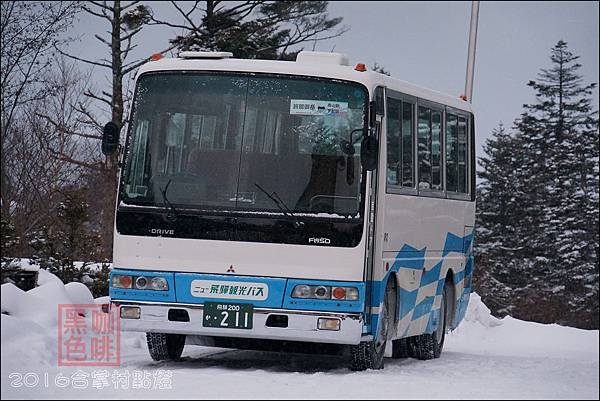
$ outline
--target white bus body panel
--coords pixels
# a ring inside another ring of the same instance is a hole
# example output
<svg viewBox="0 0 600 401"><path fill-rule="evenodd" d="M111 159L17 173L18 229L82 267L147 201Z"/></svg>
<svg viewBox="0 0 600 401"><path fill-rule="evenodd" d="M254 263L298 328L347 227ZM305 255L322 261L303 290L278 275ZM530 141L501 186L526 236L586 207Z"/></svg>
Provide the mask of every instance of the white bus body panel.
<svg viewBox="0 0 600 401"><path fill-rule="evenodd" d="M407 195L385 194L383 234L388 238L383 243L382 269L377 269L377 280L384 280L386 263L396 274L400 297L400 310L397 331L400 337L416 335L426 332L430 321L431 313L419 315L418 307L430 301L430 310L434 311L439 309L441 305L440 280L444 280L450 270L455 277L462 277L472 251L473 230L475 209L475 203L466 201L420 197ZM459 317L462 309L458 307L464 295L465 283L464 279L454 281L454 300L455 310L452 315ZM418 250L412 256L410 252L401 253L408 247ZM394 263L404 261L404 265L393 270ZM423 279L429 272L431 279ZM449 322L449 326L455 327L455 322ZM401 268L411 265L415 268Z"/></svg>
<svg viewBox="0 0 600 401"><path fill-rule="evenodd" d="M363 281L364 260L364 233L361 243L353 248L262 243L188 239L158 237L124 236L116 233L114 239L114 265L120 268L142 270L226 274L232 266L235 275L337 280L344 281Z"/></svg>

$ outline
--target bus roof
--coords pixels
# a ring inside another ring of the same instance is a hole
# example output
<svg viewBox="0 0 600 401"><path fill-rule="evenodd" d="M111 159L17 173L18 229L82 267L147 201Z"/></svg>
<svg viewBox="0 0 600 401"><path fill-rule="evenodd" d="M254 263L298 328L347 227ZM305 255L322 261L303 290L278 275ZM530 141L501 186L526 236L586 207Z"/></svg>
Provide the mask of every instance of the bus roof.
<svg viewBox="0 0 600 401"><path fill-rule="evenodd" d="M164 58L144 64L138 71L138 76L144 73L152 71L218 71L279 74L320 77L352 81L361 83L366 86L371 94L377 86L384 86L395 91L469 112L472 112L471 104L457 97L415 85L402 80L372 71L357 71L354 66L348 65L347 59L345 55L338 53L300 52L296 61L288 61L228 58L232 53L218 52L213 53L205 52L188 52L180 54L185 57L171 58Z"/></svg>

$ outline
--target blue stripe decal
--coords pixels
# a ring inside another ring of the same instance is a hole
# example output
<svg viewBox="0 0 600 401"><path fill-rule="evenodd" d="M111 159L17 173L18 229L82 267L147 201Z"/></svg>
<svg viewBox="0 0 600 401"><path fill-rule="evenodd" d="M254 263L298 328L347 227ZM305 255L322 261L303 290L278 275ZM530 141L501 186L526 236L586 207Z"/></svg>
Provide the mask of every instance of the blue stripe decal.
<svg viewBox="0 0 600 401"><path fill-rule="evenodd" d="M465 254L469 252L471 246L472 240L473 242L474 234L472 233L464 237L463 250L461 251Z"/></svg>
<svg viewBox="0 0 600 401"><path fill-rule="evenodd" d="M400 289L400 314L399 318L401 319L413 309L415 304L418 292L418 289L413 291L407 291L401 288Z"/></svg>
<svg viewBox="0 0 600 401"><path fill-rule="evenodd" d="M401 336L406 336L409 331L414 334L419 334L414 330L408 330L413 326L412 322L428 314L432 315L437 314L432 310L436 297L442 297L445 283L445 277L441 277L444 258L452 252L462 254L467 257L464 266L454 266L454 285L463 285L466 293L458 297L455 310L455 318L450 327L455 328L464 316L469 298L473 266L472 243L474 239L474 232L462 237L447 231L441 258L429 271L423 271L427 247L420 250L407 244L404 244L382 280L372 282L372 288L371 307L380 307L383 300L385 289L390 274L397 273L402 269L422 270L418 288L410 291L401 287L404 283L400 283L398 294L399 300L399 319L404 319L407 325L401 328L404 332ZM432 332L436 325L437 318L429 318L426 328L419 328L419 331ZM370 333L377 334L378 329L377 319L373 319ZM416 306L416 300L420 293L426 297ZM437 281L435 292L431 291L431 287L426 287Z"/></svg>
<svg viewBox="0 0 600 401"><path fill-rule="evenodd" d="M404 245L397 255L395 259L396 259L391 268L391 270L396 271L401 268L418 269L422 269L424 265L425 256L426 248L419 250L408 245Z"/></svg>
<svg viewBox="0 0 600 401"><path fill-rule="evenodd" d="M371 326L372 328L376 328L378 327L379 315L377 314L372 314L371 317Z"/></svg>
<svg viewBox="0 0 600 401"><path fill-rule="evenodd" d="M324 281L318 280L308 280L288 279L288 283L285 294L283 305L283 309L302 310L326 311L337 312L363 312L365 303L365 282L359 282ZM291 297L294 287L301 284L312 285L320 285L332 287L357 287L359 294L359 298L357 301L335 300L301 299Z"/></svg>
<svg viewBox="0 0 600 401"><path fill-rule="evenodd" d="M465 271L465 275L468 276L472 273L473 267L473 256L471 255L467 260L464 270Z"/></svg>
<svg viewBox="0 0 600 401"><path fill-rule="evenodd" d="M464 250L464 238L448 232L447 234L443 252L442 257L446 256L449 252L459 252L464 253L463 248Z"/></svg>
<svg viewBox="0 0 600 401"><path fill-rule="evenodd" d="M189 273L175 273L175 278L177 298L177 302L186 303L202 304L207 301L212 302L232 303L251 304L257 307L262 307L281 308L282 302L287 280L282 278L259 277L249 276L224 275ZM246 283L250 285L255 282L268 285L268 292L267 299L261 301L244 299L235 295L227 296L226 298L204 297L198 297L191 294L191 285L194 280L199 280Z"/></svg>
<svg viewBox="0 0 600 401"><path fill-rule="evenodd" d="M420 287L422 287L432 283L439 280L441 268L443 263L443 260L442 260L434 266L431 270L427 271L424 272L421 277Z"/></svg>
<svg viewBox="0 0 600 401"><path fill-rule="evenodd" d="M426 333L433 333L437 328L438 327L439 309L435 310L430 313L428 323L426 329Z"/></svg>
<svg viewBox="0 0 600 401"><path fill-rule="evenodd" d="M443 294L443 291L445 283L445 278L440 278L442 279L439 279L437 288L436 292L436 296L439 296Z"/></svg>
<svg viewBox="0 0 600 401"><path fill-rule="evenodd" d="M419 304L415 306L412 318L412 320L415 320L422 316L423 316L431 312L434 300L435 297L425 297Z"/></svg>
<svg viewBox="0 0 600 401"><path fill-rule="evenodd" d="M111 270L109 277L109 297L113 300L151 301L160 302L175 302L176 299L175 294L174 273L158 272L154 272L142 270L129 270L116 268ZM143 276L151 278L152 277L161 277L167 280L168 290L166 291L145 290L116 288L112 287L112 276L116 274L123 275L129 275L134 277Z"/></svg>
<svg viewBox="0 0 600 401"><path fill-rule="evenodd" d="M464 279L465 274L465 270L464 269L459 272L455 272L454 277L454 283L457 284Z"/></svg>

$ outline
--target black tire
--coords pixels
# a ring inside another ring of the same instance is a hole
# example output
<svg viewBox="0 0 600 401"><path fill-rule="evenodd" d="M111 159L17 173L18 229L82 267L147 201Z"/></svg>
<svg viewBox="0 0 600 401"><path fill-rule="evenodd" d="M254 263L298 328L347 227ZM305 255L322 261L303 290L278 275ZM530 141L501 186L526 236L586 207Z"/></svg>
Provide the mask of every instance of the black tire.
<svg viewBox="0 0 600 401"><path fill-rule="evenodd" d="M447 325L447 306L449 302L450 289L447 281L443 288L442 303L440 309L440 315L441 321L438 325L437 330L430 334L424 334L407 338L408 342L408 349L411 357L421 360L428 360L440 357L443 347Z"/></svg>
<svg viewBox="0 0 600 401"><path fill-rule="evenodd" d="M381 326L377 338L369 342L362 342L357 345L351 346L351 360L350 369L356 371L362 371L368 369L372 369L376 370L384 368L384 358L388 335L390 328L390 324L393 320L393 314L395 302L395 291L392 286L392 282L388 280L383 305L379 316Z"/></svg>
<svg viewBox="0 0 600 401"><path fill-rule="evenodd" d="M397 359L401 359L410 357L411 353L410 352L409 338L402 338L400 339L392 341L392 358Z"/></svg>
<svg viewBox="0 0 600 401"><path fill-rule="evenodd" d="M185 343L186 336L179 334L151 333L146 333L148 349L151 357L154 361L171 360L178 360L181 356Z"/></svg>

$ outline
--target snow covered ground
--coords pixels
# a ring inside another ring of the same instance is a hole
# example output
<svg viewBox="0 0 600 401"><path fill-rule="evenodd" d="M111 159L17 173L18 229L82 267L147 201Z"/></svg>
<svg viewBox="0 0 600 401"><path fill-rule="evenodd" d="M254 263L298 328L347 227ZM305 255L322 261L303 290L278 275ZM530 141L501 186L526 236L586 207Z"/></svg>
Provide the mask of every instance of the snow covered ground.
<svg viewBox="0 0 600 401"><path fill-rule="evenodd" d="M344 358L320 356L220 349L186 345L182 361L156 363L149 358L143 333L122 333L121 368L83 367L57 367L57 303L91 303L92 299L86 287L77 282L64 286L55 276L40 270L39 287L25 293L11 284L2 285L1 348L1 399L27 398L251 398L262 399L285 398L334 398L353 399L376 398L500 398L511 399L542 398L599 399L599 332L522 321L508 317L501 320L493 318L478 296L473 293L466 318L458 329L447 336L441 359L427 361L386 359L384 371L349 372ZM102 368L108 372L106 387L99 389L92 386L92 378ZM153 378L162 378L166 388L148 389ZM148 386L134 386L133 377L146 377ZM86 376L88 385L75 388ZM123 379L128 373L131 379L127 384Z"/></svg>

